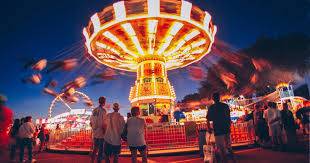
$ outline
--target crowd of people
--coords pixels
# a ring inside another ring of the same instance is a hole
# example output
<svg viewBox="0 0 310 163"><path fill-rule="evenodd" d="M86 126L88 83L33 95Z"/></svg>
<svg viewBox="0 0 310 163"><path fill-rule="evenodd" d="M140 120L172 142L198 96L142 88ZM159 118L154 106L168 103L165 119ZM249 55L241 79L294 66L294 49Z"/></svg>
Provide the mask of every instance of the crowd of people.
<svg viewBox="0 0 310 163"><path fill-rule="evenodd" d="M8 108L4 106L7 100L4 95L0 95L0 108L1 106L0 113L1 111L0 118L0 127L1 125L0 134L0 155L2 158L1 154L5 153L4 150L6 150L9 145L10 151L10 160L15 163L16 156L16 151L19 150L19 162L25 162L24 155L24 150L26 146L28 153L28 162L34 162L33 155L42 151L46 148L46 144L48 143L49 139L49 131L45 129L45 125L40 126L34 126L32 122L32 117L28 116L20 119L15 119L13 124L11 127L13 116L13 112ZM40 148L36 152L36 147Z"/></svg>
<svg viewBox="0 0 310 163"><path fill-rule="evenodd" d="M97 162L101 162L101 160L105 160L106 163L109 163L112 158L114 163L118 163L118 158L121 151L121 147L122 139L127 142L128 145L131 152L132 160L133 163L137 163L137 151L139 151L142 157L142 162L147 162L147 153L145 137L145 133L146 123L144 119L139 117L140 113L140 107L132 107L129 115L126 124L123 116L119 112L120 107L119 103L113 103L113 112L108 113L105 107L106 98L103 96L99 98L99 106L93 110L90 121L90 124L92 128L94 141L94 148L91 156L91 161L94 162L95 161L95 157L98 151Z"/></svg>
<svg viewBox="0 0 310 163"><path fill-rule="evenodd" d="M301 124L304 131L303 135L309 135L309 131L310 109L305 107L300 109L296 112L296 116L290 111L287 103L283 103L281 112L277 107L277 104L273 102L268 102L267 105L258 105L260 104L255 105L255 109L253 113L253 117L255 128L255 132L258 139L258 144L264 145L271 141L272 147L275 150L279 150L283 151L294 148L297 142L296 130L300 128L300 124ZM297 123L300 121L301 123Z"/></svg>

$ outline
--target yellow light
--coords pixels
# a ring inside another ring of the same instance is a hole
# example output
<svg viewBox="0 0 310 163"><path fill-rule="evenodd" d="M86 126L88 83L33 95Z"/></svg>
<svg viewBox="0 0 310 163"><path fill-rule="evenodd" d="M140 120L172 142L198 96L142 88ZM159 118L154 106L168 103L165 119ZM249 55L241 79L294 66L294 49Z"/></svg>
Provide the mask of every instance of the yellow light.
<svg viewBox="0 0 310 163"><path fill-rule="evenodd" d="M199 34L201 33L197 30L195 30L193 31L184 38L187 42L188 41L190 40Z"/></svg>
<svg viewBox="0 0 310 163"><path fill-rule="evenodd" d="M191 15L192 3L186 1L182 1L181 10L181 18L182 18L186 20L190 20Z"/></svg>
<svg viewBox="0 0 310 163"><path fill-rule="evenodd" d="M126 12L125 8L124 1L119 1L121 2L117 2L113 4L113 6L115 14L115 18L117 21L121 21L125 19L126 17Z"/></svg>
<svg viewBox="0 0 310 163"><path fill-rule="evenodd" d="M149 0L147 1L148 5L148 16L152 17L156 17L160 15L160 4L159 0Z"/></svg>
<svg viewBox="0 0 310 163"><path fill-rule="evenodd" d="M94 32L98 32L100 29L100 21L97 13L95 13L91 18L91 20L93 24L94 28Z"/></svg>
<svg viewBox="0 0 310 163"><path fill-rule="evenodd" d="M124 29L129 35L129 36L133 36L136 35L136 34L132 27L130 23L126 23L121 25Z"/></svg>

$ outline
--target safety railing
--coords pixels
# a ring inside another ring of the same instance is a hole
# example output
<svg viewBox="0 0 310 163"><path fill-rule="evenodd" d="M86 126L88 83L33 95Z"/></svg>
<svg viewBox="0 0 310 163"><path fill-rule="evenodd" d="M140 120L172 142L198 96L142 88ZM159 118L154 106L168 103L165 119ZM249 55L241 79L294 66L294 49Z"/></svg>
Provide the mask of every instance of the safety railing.
<svg viewBox="0 0 310 163"><path fill-rule="evenodd" d="M197 122L190 125L179 123L157 123L149 124L147 127L145 136L147 145L149 151L154 151L172 149L198 148L198 130L202 131L207 129L205 122ZM85 129L77 131L73 131L68 129L69 130L51 131L50 140L48 148L52 149L65 150L91 150L93 145L92 142L91 129ZM231 131L232 145L239 145L253 144L255 140L255 133L254 126L252 121L249 122L233 123L231 127ZM122 142L122 152L129 152L126 142Z"/></svg>

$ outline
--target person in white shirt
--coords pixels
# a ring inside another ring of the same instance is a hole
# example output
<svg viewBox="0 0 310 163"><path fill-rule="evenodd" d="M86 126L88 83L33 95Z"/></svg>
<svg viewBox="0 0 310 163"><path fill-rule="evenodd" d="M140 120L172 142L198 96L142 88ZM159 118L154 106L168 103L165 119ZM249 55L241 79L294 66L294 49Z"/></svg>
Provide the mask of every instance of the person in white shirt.
<svg viewBox="0 0 310 163"><path fill-rule="evenodd" d="M145 132L146 124L145 119L139 117L140 113L140 108L138 107L132 107L131 110L132 117L127 120L127 143L130 149L132 158L132 163L136 163L137 161L137 150L139 151L142 157L142 162L145 163L147 162L147 153L145 137Z"/></svg>
<svg viewBox="0 0 310 163"><path fill-rule="evenodd" d="M104 120L107 114L107 110L104 108L106 101L106 97L102 96L100 96L98 102L99 100L99 106L92 111L92 114L90 120L90 125L92 128L92 133L94 140L94 147L93 151L91 155L91 162L93 163L95 159L95 156L99 148L99 150L97 158L97 162L101 162L101 161L103 158L103 151L104 137L105 131L104 124Z"/></svg>
<svg viewBox="0 0 310 163"><path fill-rule="evenodd" d="M281 123L281 116L280 111L276 108L276 104L273 102L268 102L269 109L268 107L268 109L264 111L263 117L266 121L268 125L269 129L269 135L272 139L273 146L274 150L278 145L282 146L283 144L282 140Z"/></svg>
<svg viewBox="0 0 310 163"><path fill-rule="evenodd" d="M24 149L27 145L28 153L29 162L32 162L32 148L33 138L35 130L35 128L33 124L32 123L32 118L33 117L29 116L25 118L25 123L20 126L18 133L20 140L21 138L20 151L20 162L24 161L23 160L24 154Z"/></svg>
<svg viewBox="0 0 310 163"><path fill-rule="evenodd" d="M104 122L106 130L105 137L104 153L105 155L105 162L108 163L110 162L110 158L113 157L113 162L116 163L118 162L118 158L121 150L121 135L123 131L125 125L125 121L123 116L118 112L120 108L120 107L119 103L115 103L114 102L113 107L114 112L107 114L107 115Z"/></svg>

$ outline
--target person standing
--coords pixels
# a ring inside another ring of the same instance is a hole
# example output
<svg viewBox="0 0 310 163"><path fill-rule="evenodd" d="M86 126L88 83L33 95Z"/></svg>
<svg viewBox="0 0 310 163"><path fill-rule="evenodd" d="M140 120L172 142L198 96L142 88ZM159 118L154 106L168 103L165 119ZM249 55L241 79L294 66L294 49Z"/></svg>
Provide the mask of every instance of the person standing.
<svg viewBox="0 0 310 163"><path fill-rule="evenodd" d="M123 131L125 125L125 121L123 116L118 112L120 108L120 107L119 103L115 103L114 102L113 107L114 112L107 114L106 118L104 123L106 127L105 140L104 150L105 158L105 162L108 163L110 162L110 158L113 157L113 162L116 163L118 162L118 158L121 150L121 135Z"/></svg>
<svg viewBox="0 0 310 163"><path fill-rule="evenodd" d="M268 107L270 107L266 110L265 111L263 115L264 118L267 122L269 129L269 135L272 139L273 149L276 150L279 146L282 147L283 147L281 125L281 116L280 111L276 108L276 104L273 102L268 102Z"/></svg>
<svg viewBox="0 0 310 163"><path fill-rule="evenodd" d="M181 111L180 110L177 106L174 112L174 118L176 119L176 123L179 123Z"/></svg>
<svg viewBox="0 0 310 163"><path fill-rule="evenodd" d="M161 115L162 113L162 118L161 122L168 122L169 121L168 116L169 112L168 107L167 109L165 104L162 109Z"/></svg>
<svg viewBox="0 0 310 163"><path fill-rule="evenodd" d="M12 125L13 119L13 113L9 108L5 107L5 106L7 99L5 95L0 94L0 159L4 158L6 156L3 156L5 152L4 152L8 146L10 138L8 132L9 134L9 130L11 123Z"/></svg>
<svg viewBox="0 0 310 163"><path fill-rule="evenodd" d="M46 142L46 138L47 132L45 128L45 124L42 124L42 125L39 132L37 137L39 138L40 142L39 150L38 153L41 152L42 152L44 145L45 147Z"/></svg>
<svg viewBox="0 0 310 163"><path fill-rule="evenodd" d="M307 105L307 101L304 101L303 103L304 107L297 110L296 115L297 118L301 120L303 130L303 134L305 135L309 135L310 131L309 133L310 127L310 106L305 106Z"/></svg>
<svg viewBox="0 0 310 163"><path fill-rule="evenodd" d="M210 121L214 122L213 123L213 127L215 139L215 142L217 147L220 151L220 155L223 162L227 162L226 152L228 151L231 156L234 162L233 150L232 152L231 141L231 137L230 132L231 132L230 128L231 126L230 109L228 105L220 102L220 95L219 93L215 93L211 96L213 97L214 104L211 105L208 110L207 117L207 122L208 132L210 133L212 132L210 124Z"/></svg>
<svg viewBox="0 0 310 163"><path fill-rule="evenodd" d="M256 135L258 138L258 143L263 144L264 142L264 124L263 113L261 109L260 105L257 104L254 106L255 110L253 113L253 115L255 130Z"/></svg>
<svg viewBox="0 0 310 163"><path fill-rule="evenodd" d="M19 140L18 136L18 132L20 125L20 121L19 119L15 119L14 123L11 129L9 134L10 136L10 160L12 161L16 160L15 159L16 148L18 147L20 141Z"/></svg>
<svg viewBox="0 0 310 163"><path fill-rule="evenodd" d="M283 126L286 132L287 140L287 145L291 145L293 146L296 142L296 123L292 113L288 108L288 104L287 103L283 103L283 110L279 113L281 113L281 115Z"/></svg>
<svg viewBox="0 0 310 163"><path fill-rule="evenodd" d="M33 124L32 123L32 118L31 116L27 116L25 119L25 123L19 128L18 134L21 140L20 151L20 162L24 161L23 160L24 154L24 150L25 146L26 146L28 150L28 154L29 162L32 162L32 149L33 137L35 130L35 128Z"/></svg>
<svg viewBox="0 0 310 163"><path fill-rule="evenodd" d="M93 163L95 159L95 156L99 148L99 150L97 158L97 162L101 162L101 161L103 158L103 147L105 130L104 125L104 121L107 114L107 110L104 108L106 101L106 97L102 96L100 96L98 102L99 102L99 106L92 111L92 114L90 120L90 125L92 128L92 132L94 140L94 148L91 157L91 162Z"/></svg>
<svg viewBox="0 0 310 163"><path fill-rule="evenodd" d="M139 151L142 157L142 162L145 163L147 162L147 153L145 137L145 132L146 124L145 119L139 117L140 113L140 108L138 107L132 107L131 110L132 116L131 118L127 120L127 143L131 151L132 163L136 163L137 161L137 150Z"/></svg>

